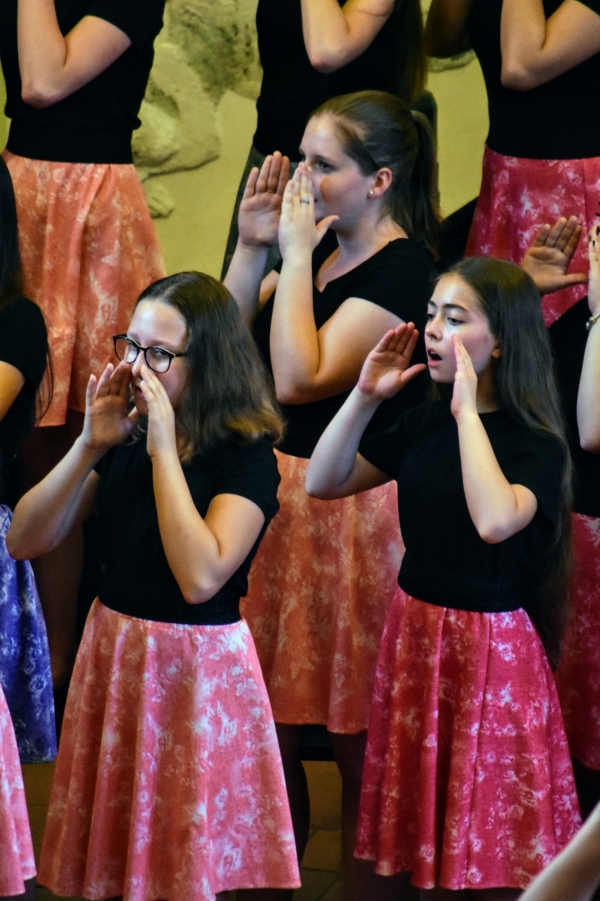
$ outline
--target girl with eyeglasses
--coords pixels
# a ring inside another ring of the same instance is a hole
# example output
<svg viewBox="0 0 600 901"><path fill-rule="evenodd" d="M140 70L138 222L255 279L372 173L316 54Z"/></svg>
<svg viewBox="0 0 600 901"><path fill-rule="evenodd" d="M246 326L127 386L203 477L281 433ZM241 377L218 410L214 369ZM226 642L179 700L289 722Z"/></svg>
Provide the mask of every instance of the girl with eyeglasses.
<svg viewBox="0 0 600 901"><path fill-rule="evenodd" d="M89 379L84 431L58 466L20 501L9 537L10 552L19 557L46 552L95 508L100 523L103 580L86 625L69 692L40 865L39 880L58 895L145 901L149 898L213 901L232 888L294 887L299 884L292 828L274 725L252 638L238 611L253 556L277 507L278 475L272 443L281 437L281 421L253 342L228 291L210 277L190 271L155 282L140 296L126 334L114 340L122 362Z"/></svg>
<svg viewBox="0 0 600 901"><path fill-rule="evenodd" d="M307 471L307 491L323 499L345 497L395 479L406 550L380 646L369 730L356 849L357 857L373 861L380 874L409 873L423 900L453 897L513 900L574 835L581 823L566 735L549 660L557 661L565 619L570 570L571 466L538 291L530 278L516 265L485 258L465 260L440 278L429 303L425 336L427 364L438 395L400 416L391 429L362 437L380 402L400 392L424 366L410 364L417 337L412 323L389 332L367 358L357 386L318 443Z"/></svg>

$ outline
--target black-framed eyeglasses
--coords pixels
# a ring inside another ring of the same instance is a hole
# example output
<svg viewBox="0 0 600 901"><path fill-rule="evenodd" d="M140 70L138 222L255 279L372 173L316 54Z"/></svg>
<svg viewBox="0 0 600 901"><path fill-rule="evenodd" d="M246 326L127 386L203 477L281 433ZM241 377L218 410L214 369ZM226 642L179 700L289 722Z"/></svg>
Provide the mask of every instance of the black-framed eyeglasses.
<svg viewBox="0 0 600 901"><path fill-rule="evenodd" d="M153 372L160 374L167 372L174 358L188 356L186 352L175 353L158 346L142 347L126 335L117 335L112 337L117 358L129 364L134 363L140 352L144 353L146 363Z"/></svg>

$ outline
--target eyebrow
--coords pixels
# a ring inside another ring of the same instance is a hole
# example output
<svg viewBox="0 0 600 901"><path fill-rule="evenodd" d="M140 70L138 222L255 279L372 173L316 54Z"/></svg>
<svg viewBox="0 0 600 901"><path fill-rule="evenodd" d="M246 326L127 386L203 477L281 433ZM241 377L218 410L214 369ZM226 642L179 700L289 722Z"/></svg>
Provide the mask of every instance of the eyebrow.
<svg viewBox="0 0 600 901"><path fill-rule="evenodd" d="M469 311L467 308L456 303L445 303L441 305L441 309L445 310L456 309L468 313ZM439 308L431 298L428 302L428 306L433 306L437 309Z"/></svg>

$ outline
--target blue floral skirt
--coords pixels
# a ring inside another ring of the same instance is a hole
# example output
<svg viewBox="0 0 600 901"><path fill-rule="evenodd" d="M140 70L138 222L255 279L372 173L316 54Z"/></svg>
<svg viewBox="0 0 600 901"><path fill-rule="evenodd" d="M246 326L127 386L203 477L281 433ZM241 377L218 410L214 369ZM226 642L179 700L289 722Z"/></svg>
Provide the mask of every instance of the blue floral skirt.
<svg viewBox="0 0 600 901"><path fill-rule="evenodd" d="M6 549L5 537L11 522L11 513L8 507L0 504L0 683L4 692L13 723L21 762L28 763L52 760L57 754L53 697L48 642L44 620L31 566L28 561L14 561Z"/></svg>

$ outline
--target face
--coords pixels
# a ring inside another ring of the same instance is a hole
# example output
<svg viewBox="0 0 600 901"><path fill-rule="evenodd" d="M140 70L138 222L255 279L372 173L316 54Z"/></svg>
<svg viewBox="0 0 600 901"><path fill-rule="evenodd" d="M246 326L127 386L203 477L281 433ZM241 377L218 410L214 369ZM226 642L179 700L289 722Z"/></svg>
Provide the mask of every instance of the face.
<svg viewBox="0 0 600 901"><path fill-rule="evenodd" d="M358 220L370 201L369 192L374 185L377 176L364 176L356 162L346 155L338 139L334 121L331 116L323 115L311 119L308 123L302 141L300 149L305 160L311 169L315 203L315 216L318 221L329 215L336 214L341 218L332 226L334 230L351 226Z"/></svg>
<svg viewBox="0 0 600 901"><path fill-rule="evenodd" d="M427 324L425 330L425 341L429 370L433 380L442 383L453 383L455 374L456 362L452 339L453 334L458 334L470 356L476 373L480 377L487 372L492 373L492 359L500 356L499 342L490 331L488 321L473 290L457 275L450 274L441 278L428 305Z"/></svg>
<svg viewBox="0 0 600 901"><path fill-rule="evenodd" d="M184 352L187 341L187 327L184 319L174 307L157 300L147 300L139 303L136 307L126 335L142 347L158 346L175 353ZM154 373L165 389L173 407L176 411L186 387L188 378L188 369L185 357L173 358L167 373ZM145 362L143 353L140 352L132 366L131 384L136 407L142 415L147 415L148 411L140 386L142 379L142 366Z"/></svg>

